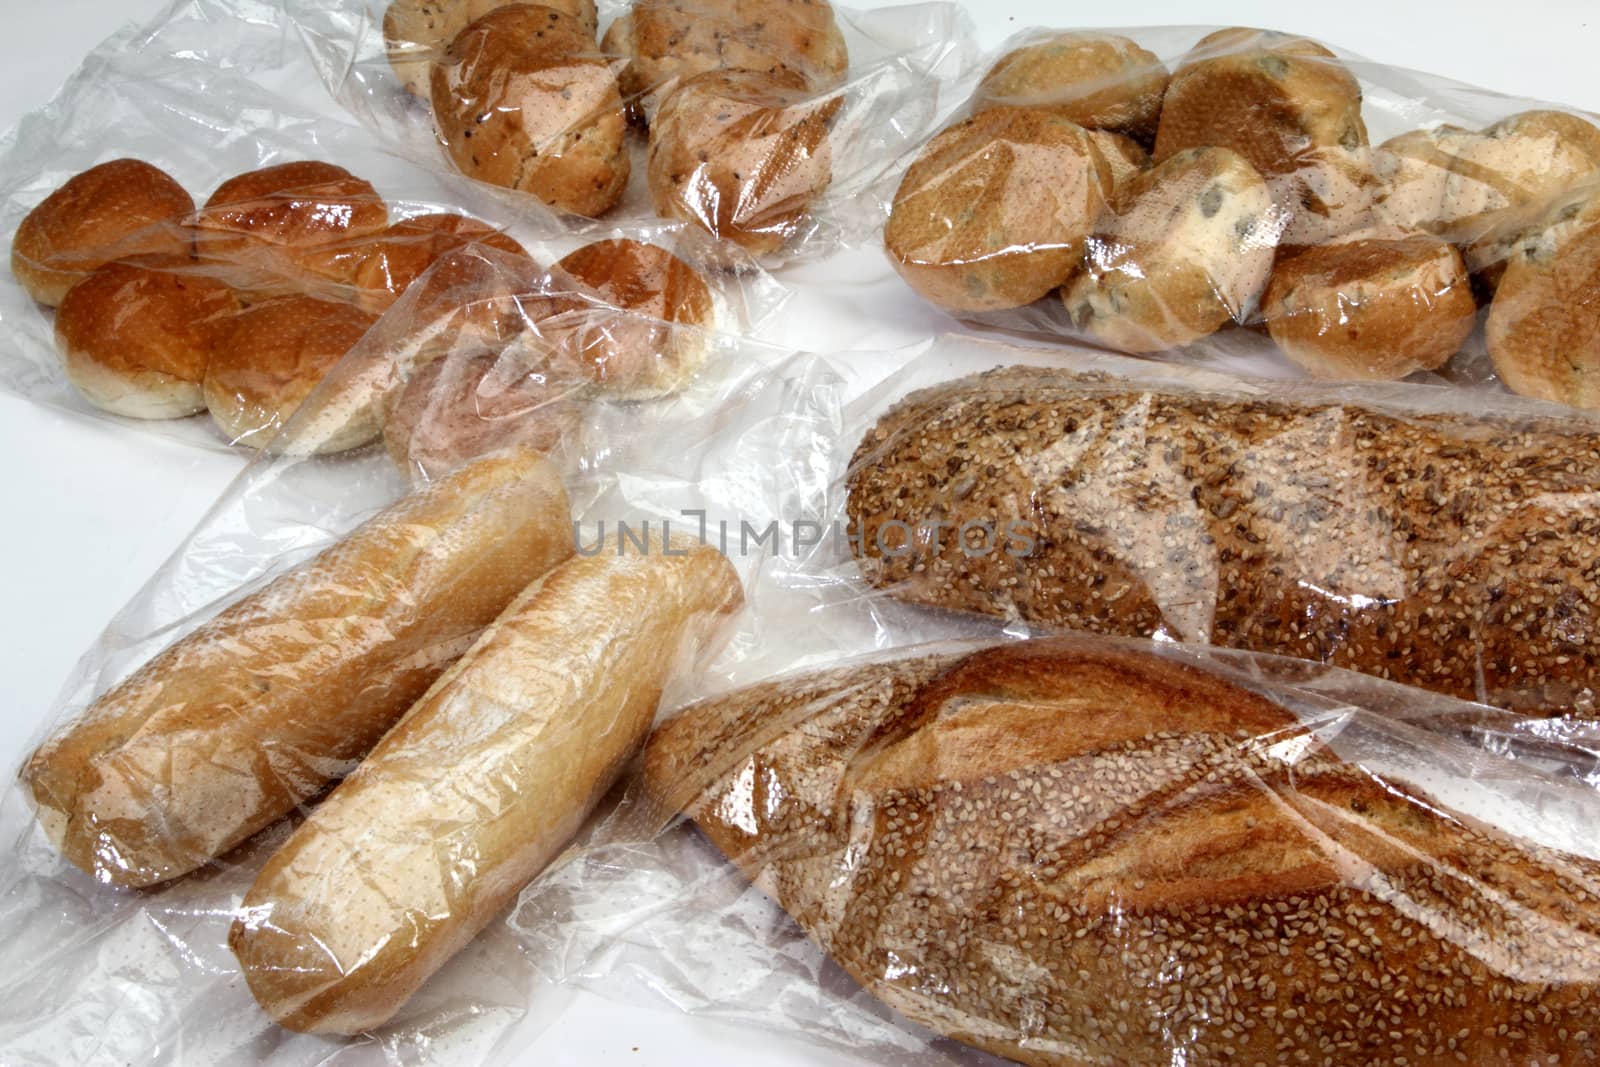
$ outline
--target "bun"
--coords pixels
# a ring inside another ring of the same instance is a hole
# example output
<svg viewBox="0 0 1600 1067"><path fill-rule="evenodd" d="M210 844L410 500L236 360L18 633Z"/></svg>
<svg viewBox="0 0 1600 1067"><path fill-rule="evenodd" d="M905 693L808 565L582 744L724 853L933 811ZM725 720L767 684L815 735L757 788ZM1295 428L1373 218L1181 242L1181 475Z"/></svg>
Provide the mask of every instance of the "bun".
<svg viewBox="0 0 1600 1067"><path fill-rule="evenodd" d="M383 26L386 50L391 67L409 93L429 101L431 67L452 40L471 23L509 4L509 0L392 0L385 12ZM598 18L594 0L548 0L542 5L572 17L586 30L591 44L597 32Z"/></svg>
<svg viewBox="0 0 1600 1067"><path fill-rule="evenodd" d="M381 233L362 254L353 276L357 306L373 315L382 315L419 278L441 259L474 243L478 243L508 255L530 259L525 249L513 238L478 220L455 214L426 214L397 222Z"/></svg>
<svg viewBox="0 0 1600 1067"><path fill-rule="evenodd" d="M1464 220L1461 226L1475 236L1496 223L1503 213L1543 202L1600 174L1600 128L1578 116L1556 111L1533 111L1514 115L1491 126L1462 145L1453 161L1447 184L1447 197L1456 204Z"/></svg>
<svg viewBox="0 0 1600 1067"><path fill-rule="evenodd" d="M1149 154L1139 143L1124 135L1102 130L1089 130L1089 137L1108 166L1112 191L1119 190L1134 178L1150 169L1152 165Z"/></svg>
<svg viewBox="0 0 1600 1067"><path fill-rule="evenodd" d="M67 378L92 405L117 415L143 419L181 418L206 409L202 386L219 334L241 307L238 296L228 285L195 271L190 260L153 258L113 263L97 269L68 293L55 318L55 335Z"/></svg>
<svg viewBox="0 0 1600 1067"><path fill-rule="evenodd" d="M1593 212L1535 240L1512 256L1491 308L1487 325L1488 346L1496 372L1507 387L1520 394L1586 409L1600 409L1600 219Z"/></svg>
<svg viewBox="0 0 1600 1067"><path fill-rule="evenodd" d="M954 312L982 312L1020 307L1036 301L1064 283L1081 263L1086 243L1112 190L1112 172L1087 132L1048 110L995 106L949 128L931 140L908 169L896 193L884 237L886 250L899 273L923 298Z"/></svg>
<svg viewBox="0 0 1600 1067"><path fill-rule="evenodd" d="M566 496L554 471L532 454L511 452L493 457L400 501L312 560L288 572L163 651L36 751L22 773L46 832L68 860L102 882L129 888L153 885L195 870L296 809L363 755L525 585L574 552Z"/></svg>
<svg viewBox="0 0 1600 1067"><path fill-rule="evenodd" d="M1043 1067L1181 1062L1196 1067L1272 1064L1582 1063L1589 1051L1576 1036L1600 1026L1595 861L1543 848L1478 823L1406 783L1343 761L1287 710L1224 678L1157 653L1063 638L1008 644L963 656L926 656L786 678L691 707L661 728L645 750L645 783L653 796L683 801L700 830L863 988L914 1023L1012 1061Z"/></svg>
<svg viewBox="0 0 1600 1067"><path fill-rule="evenodd" d="M1225 149L1199 149L1179 154L1131 180L1119 190L1089 243L1082 273L1063 290L1063 299L1075 325L1109 346L1126 352L1145 353L1177 348L1207 337L1231 322L1244 321L1253 310L1271 275L1278 227L1271 192L1259 174L1242 157Z"/></svg>
<svg viewBox="0 0 1600 1067"><path fill-rule="evenodd" d="M1063 371L1012 368L914 393L880 420L859 446L848 473L848 528L867 532L856 548L867 580L902 600L1082 631L1198 642L1316 661L1529 714L1600 714L1600 646L1584 637L1600 625L1600 518L1579 503L1600 490L1600 434L1584 420L1416 415L1312 396L1276 401L1251 393L1198 392L1149 383L1085 380ZM942 523L943 539L905 551L893 523ZM992 531L993 551L967 555L952 540L967 521Z"/></svg>
<svg viewBox="0 0 1600 1067"><path fill-rule="evenodd" d="M814 202L832 181L831 125L843 102L838 96L817 98L801 76L785 69L770 73L720 69L685 79L663 102L651 126L648 170L649 188L658 215L693 222L714 236L728 239L756 254L775 253L796 240L808 226Z"/></svg>
<svg viewBox="0 0 1600 1067"><path fill-rule="evenodd" d="M1003 55L985 76L974 98L974 111L997 105L1035 106L1048 109L1083 128L1121 133L1148 146L1155 138L1169 75L1157 56L1126 37L1090 32L1051 32Z"/></svg>
<svg viewBox="0 0 1600 1067"><path fill-rule="evenodd" d="M645 739L672 670L743 600L738 579L727 558L703 545L667 556L660 545L648 552L573 558L525 591L271 858L247 895L228 940L255 998L280 1025L302 1032L353 1034L383 1026L431 975L499 915L579 829Z"/></svg>
<svg viewBox="0 0 1600 1067"><path fill-rule="evenodd" d="M1375 169L1380 189L1374 208L1382 222L1406 233L1428 233L1445 236L1455 236L1470 217L1470 211L1461 201L1458 190L1451 190L1450 177L1459 155L1481 135L1449 124L1436 128L1414 130L1384 143L1375 153Z"/></svg>
<svg viewBox="0 0 1600 1067"><path fill-rule="evenodd" d="M1263 313L1273 340L1293 362L1317 377L1371 380L1399 379L1420 370L1438 370L1460 350L1477 326L1477 304L1465 262L1456 248L1433 237L1419 236L1396 240L1368 239L1325 245L1281 258L1268 291Z"/></svg>
<svg viewBox="0 0 1600 1067"><path fill-rule="evenodd" d="M50 307L60 306L70 289L99 267L116 260L145 255L186 256L191 252L192 234L184 223L195 208L192 198L176 181L155 166L133 159L121 159L98 165L74 177L32 210L19 226L12 245L11 271L32 298Z"/></svg>
<svg viewBox="0 0 1600 1067"><path fill-rule="evenodd" d="M621 199L630 173L624 110L610 63L595 51L593 39L580 20L548 7L514 3L475 21L457 36L432 71L431 98L439 135L455 165L469 177L531 194L559 210L592 217L605 213Z"/></svg>
<svg viewBox="0 0 1600 1067"><path fill-rule="evenodd" d="M307 296L285 296L255 304L234 317L220 335L204 381L204 396L212 417L229 441L260 449L268 446L330 369L357 344L377 320L351 305L323 301ZM335 452L356 447L374 438L379 428L362 418L316 447L318 452Z"/></svg>

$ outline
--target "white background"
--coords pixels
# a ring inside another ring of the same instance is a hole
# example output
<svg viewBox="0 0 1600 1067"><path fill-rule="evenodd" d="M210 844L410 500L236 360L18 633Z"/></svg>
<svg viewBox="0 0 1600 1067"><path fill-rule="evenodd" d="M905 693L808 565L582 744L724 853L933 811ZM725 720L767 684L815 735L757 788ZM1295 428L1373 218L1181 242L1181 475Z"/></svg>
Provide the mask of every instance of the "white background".
<svg viewBox="0 0 1600 1067"><path fill-rule="evenodd" d="M80 421L0 394L0 769L16 767L75 660L108 620L175 546L243 463L239 458L207 454L118 426ZM1289 5L1280 0L1071 4L1048 0L983 0L970 5L985 48L1028 25L1234 24L1271 26L1327 40L1376 61L1425 70L1500 91L1600 110L1600 11L1591 0L1491 0L1448 3L1354 0ZM524 1050L519 1062L544 1064L741 1062L751 1064L847 1062L764 1034L744 1033L677 1015L624 1008L581 995ZM46 102L87 52L127 20L143 20L163 6L154 0L3 0L6 33L0 40L0 129ZM806 298L795 341L853 347L869 341L911 340L937 319L888 289L883 300ZM863 307L877 316L876 322L858 318ZM0 360L12 355L0 336Z"/></svg>

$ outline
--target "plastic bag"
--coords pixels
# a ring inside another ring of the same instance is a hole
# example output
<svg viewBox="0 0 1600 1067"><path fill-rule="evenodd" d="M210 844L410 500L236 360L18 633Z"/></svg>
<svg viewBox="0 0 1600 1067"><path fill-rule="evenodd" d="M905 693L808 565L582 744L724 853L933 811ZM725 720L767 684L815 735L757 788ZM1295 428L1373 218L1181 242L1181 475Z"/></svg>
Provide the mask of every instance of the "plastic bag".
<svg viewBox="0 0 1600 1067"><path fill-rule="evenodd" d="M979 325L1075 339L1116 351L1221 365L1258 376L1472 383L1498 381L1514 392L1579 407L1597 406L1585 377L1565 361L1568 353L1595 351L1595 317L1585 291L1600 174L1600 129L1585 115L1373 63L1307 39L1267 31L1155 27L1121 31L1030 30L1005 42L958 117L908 159L884 235L888 255L913 290L956 316Z"/></svg>

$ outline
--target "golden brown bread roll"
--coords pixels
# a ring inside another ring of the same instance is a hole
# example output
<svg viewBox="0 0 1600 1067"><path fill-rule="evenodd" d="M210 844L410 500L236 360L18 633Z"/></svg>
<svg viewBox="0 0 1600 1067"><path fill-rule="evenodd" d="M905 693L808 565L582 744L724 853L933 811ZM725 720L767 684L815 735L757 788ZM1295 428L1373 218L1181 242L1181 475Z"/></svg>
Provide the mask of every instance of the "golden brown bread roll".
<svg viewBox="0 0 1600 1067"><path fill-rule="evenodd" d="M268 447L321 380L359 342L376 321L374 317L352 305L297 295L277 297L254 305L233 316L219 334L204 380L204 400L215 422L230 442L260 449ZM316 451L335 452L359 446L375 437L378 427L363 419L351 423L344 432L317 444Z"/></svg>
<svg viewBox="0 0 1600 1067"><path fill-rule="evenodd" d="M1118 190L1089 243L1081 272L1061 292L1074 326L1112 348L1133 353L1157 352L1188 345L1252 314L1272 272L1280 221L1266 183L1245 159L1226 149L1197 149L1175 155L1162 164L1135 177Z"/></svg>
<svg viewBox="0 0 1600 1067"><path fill-rule="evenodd" d="M1460 350L1477 326L1477 304L1465 262L1455 247L1428 235L1408 238L1357 240L1306 249L1280 258L1262 309L1272 339L1293 362L1317 377L1366 380L1399 379L1420 370L1438 370Z"/></svg>
<svg viewBox="0 0 1600 1067"><path fill-rule="evenodd" d="M228 939L253 994L276 1022L298 1031L353 1034L385 1024L426 979L492 921L573 836L646 737L666 683L718 623L743 602L733 565L712 548L681 546L668 556L659 540L646 552L613 548L570 560L525 591L271 858L247 895Z"/></svg>
<svg viewBox="0 0 1600 1067"><path fill-rule="evenodd" d="M360 261L353 275L357 306L373 315L382 315L426 270L450 254L476 242L511 256L528 257L528 253L515 239L485 223L459 214L437 213L412 217L393 224L377 236L360 254Z"/></svg>
<svg viewBox="0 0 1600 1067"><path fill-rule="evenodd" d="M608 61L599 54L580 20L549 7L513 3L475 21L457 35L431 72L431 98L439 136L454 164L469 177L532 194L556 209L596 217L616 205L625 190L631 166L626 144L626 120L615 77Z"/></svg>
<svg viewBox="0 0 1600 1067"><path fill-rule="evenodd" d="M1197 42L1180 62L1180 70L1203 60L1240 53L1266 51L1312 58L1336 58L1335 53L1317 41L1281 31L1249 27L1229 27L1210 33Z"/></svg>
<svg viewBox="0 0 1600 1067"><path fill-rule="evenodd" d="M74 177L32 210L19 226L12 245L11 270L18 281L35 300L50 307L60 306L70 289L96 269L115 260L145 255L189 255L193 236L185 223L194 209L193 199L175 180L156 167L135 159L121 159L101 164Z"/></svg>
<svg viewBox="0 0 1600 1067"><path fill-rule="evenodd" d="M193 871L295 809L362 756L525 585L573 552L573 535L565 493L556 472L531 452L508 452L491 457L395 504L316 557L235 604L161 653L40 747L22 771L44 829L67 859L101 881L127 888L152 885Z"/></svg>
<svg viewBox="0 0 1600 1067"><path fill-rule="evenodd" d="M1586 409L1600 409L1600 219L1591 211L1576 229L1531 242L1511 258L1493 302L1487 322L1488 345L1495 370L1507 387L1523 395Z"/></svg>
<svg viewBox="0 0 1600 1067"><path fill-rule="evenodd" d="M410 93L426 101L430 98L430 69L450 42L469 24L508 4L513 0L392 0L385 11L383 29L388 60L396 75ZM587 32L592 45L598 27L598 18L594 0L546 0L542 5L573 16Z"/></svg>
<svg viewBox="0 0 1600 1067"><path fill-rule="evenodd" d="M945 130L930 141L907 170L896 193L884 234L885 247L897 271L921 297L956 313L1001 310L1028 305L1062 285L1080 264L1086 243L1112 189L1112 172L1088 132L1047 109L995 106Z"/></svg>
<svg viewBox="0 0 1600 1067"><path fill-rule="evenodd" d="M603 42L604 51L627 62L621 74L622 90L641 116L653 122L657 106L685 80L710 71L736 69L771 74L789 70L813 93L831 89L843 82L848 66L847 48L828 0L635 0L632 8L609 27Z"/></svg>
<svg viewBox="0 0 1600 1067"><path fill-rule="evenodd" d="M1108 167L1111 191L1119 190L1132 179L1150 169L1152 162L1149 154L1139 143L1124 135L1104 130L1088 130L1089 137L1101 154Z"/></svg>
<svg viewBox="0 0 1600 1067"><path fill-rule="evenodd" d="M1427 415L1365 405L1310 387L1289 398L1077 377L1066 371L1016 367L914 393L883 417L863 439L849 468L847 516L868 582L906 601L1092 632L1184 640L1313 660L1530 714L1600 715L1600 605L1600 515L1587 505L1600 491L1600 431L1582 419ZM895 522L943 525L910 552ZM956 533L969 521L973 540L990 530L991 551L962 552Z"/></svg>
<svg viewBox="0 0 1600 1067"><path fill-rule="evenodd" d="M832 181L831 126L843 103L840 97L817 97L799 74L783 69L770 73L739 70L714 70L682 81L663 101L651 124L648 163L649 188L657 214L687 221L760 255L779 251L805 232L815 201Z"/></svg>
<svg viewBox="0 0 1600 1067"><path fill-rule="evenodd" d="M186 257L176 258L153 257L104 265L68 292L55 317L55 336L67 378L90 403L113 414L142 419L180 418L205 410L203 382L220 334L240 308L239 296L228 285L203 273Z"/></svg>
<svg viewBox="0 0 1600 1067"><path fill-rule="evenodd" d="M1061 638L791 676L694 706L662 726L645 750L645 782L655 796L686 809L702 832L857 982L899 1014L942 1035L1033 1067L1295 1065L1594 1064L1597 1055L1587 1036L1600 1028L1600 863L1518 839L1439 803L1407 782L1343 761L1287 710L1217 675L1155 652Z"/></svg>
<svg viewBox="0 0 1600 1067"><path fill-rule="evenodd" d="M1044 33L1003 55L983 78L972 102L975 111L998 105L1042 106L1087 129L1119 132L1147 145L1154 142L1169 74L1157 56L1128 38L1109 34L1076 31Z"/></svg>

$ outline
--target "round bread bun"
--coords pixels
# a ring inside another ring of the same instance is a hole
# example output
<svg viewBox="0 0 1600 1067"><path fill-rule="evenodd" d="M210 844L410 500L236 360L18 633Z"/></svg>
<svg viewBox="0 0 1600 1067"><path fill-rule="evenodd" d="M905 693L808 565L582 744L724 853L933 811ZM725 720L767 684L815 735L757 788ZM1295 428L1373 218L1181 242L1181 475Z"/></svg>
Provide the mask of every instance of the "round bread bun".
<svg viewBox="0 0 1600 1067"><path fill-rule="evenodd" d="M1492 125L1463 145L1454 157L1447 181L1447 197L1459 207L1463 221L1457 229L1467 231L1460 236L1478 238L1502 222L1506 213L1537 205L1600 175L1600 129L1584 118L1563 112L1542 110L1517 114Z"/></svg>
<svg viewBox="0 0 1600 1067"><path fill-rule="evenodd" d="M1107 346L1129 353L1161 352L1195 342L1252 313L1271 275L1281 219L1264 179L1241 156L1226 149L1206 148L1183 152L1135 178L1118 191L1090 241L1082 272L1061 292L1074 325Z"/></svg>
<svg viewBox="0 0 1600 1067"><path fill-rule="evenodd" d="M899 273L924 299L954 312L983 312L1020 307L1037 301L1064 283L1081 262L1086 242L1112 190L1112 171L1088 132L1048 110L996 106L946 129L926 145L901 180L884 233L886 251Z"/></svg>
<svg viewBox="0 0 1600 1067"><path fill-rule="evenodd" d="M430 99L430 69L450 42L469 24L508 4L513 0L392 0L384 14L383 29L388 60L396 75L409 92L425 101ZM545 6L572 16L587 32L591 46L598 31L598 17L594 0L545 0Z"/></svg>
<svg viewBox="0 0 1600 1067"><path fill-rule="evenodd" d="M189 257L154 256L102 265L68 293L55 317L55 335L67 378L92 405L114 414L141 419L168 419L193 415L206 408L202 385L220 334L241 308L237 294L225 283L196 271Z"/></svg>
<svg viewBox="0 0 1600 1067"><path fill-rule="evenodd" d="M1600 219L1592 217L1557 240L1549 233L1519 250L1507 266L1487 319L1487 341L1493 365L1504 384L1515 393L1585 409L1600 409L1600 283Z"/></svg>
<svg viewBox="0 0 1600 1067"><path fill-rule="evenodd" d="M1246 27L1230 27L1210 33L1197 42L1179 63L1180 70L1205 60L1244 53L1273 52L1312 58L1336 59L1336 54L1315 40L1274 30Z"/></svg>
<svg viewBox="0 0 1600 1067"><path fill-rule="evenodd" d="M1464 254L1480 296L1487 301L1494 297L1511 262L1522 255L1544 256L1578 230L1600 220L1600 180L1595 180L1558 195L1553 200L1507 212L1494 227L1465 246Z"/></svg>
<svg viewBox="0 0 1600 1067"><path fill-rule="evenodd" d="M1263 311L1272 339L1294 363L1318 378L1390 380L1443 366L1457 353L1475 328L1477 307L1464 261L1455 247L1434 237L1422 235L1395 240L1353 240L1301 251L1280 259L1267 293Z"/></svg>
<svg viewBox="0 0 1600 1067"><path fill-rule="evenodd" d="M50 307L59 306L71 288L101 266L118 259L147 255L189 255L193 238L186 222L196 206L188 193L163 171L137 159L120 159L95 166L69 180L32 210L19 226L12 245L11 270L32 298Z"/></svg>
<svg viewBox="0 0 1600 1067"><path fill-rule="evenodd" d="M448 254L477 242L509 255L527 258L529 254L517 241L485 223L459 214L439 213L416 216L393 224L370 243L354 273L357 306L374 315L381 315L428 269Z"/></svg>
<svg viewBox="0 0 1600 1067"><path fill-rule="evenodd" d="M547 341L560 345L607 394L629 399L661 396L681 388L706 357L707 331L714 326L713 292L695 269L661 247L629 239L610 239L584 246L559 261L554 272L558 281L572 284L585 299L554 299L550 314L537 324Z"/></svg>
<svg viewBox="0 0 1600 1067"><path fill-rule="evenodd" d="M549 7L514 3L473 22L457 35L431 73L431 97L438 133L452 161L466 175L488 183L529 193L558 210L595 218L615 206L626 189L631 163L626 144L627 123L616 79L606 58L597 53L582 20Z"/></svg>
<svg viewBox="0 0 1600 1067"><path fill-rule="evenodd" d="M204 382L204 399L215 422L230 441L260 449L268 445L330 369L358 343L375 322L374 317L349 304L326 301L303 295L289 295L254 304L235 315L219 336ZM336 452L361 445L375 436L378 428L362 418L318 445L316 452Z"/></svg>
<svg viewBox="0 0 1600 1067"><path fill-rule="evenodd" d="M333 285L350 286L367 239L387 226L388 206L371 184L336 165L315 161L295 161L250 171L224 182L195 216L197 255L223 273L252 300Z"/></svg>
<svg viewBox="0 0 1600 1067"><path fill-rule="evenodd" d="M1112 190L1120 189L1134 178L1150 169L1152 164L1149 153L1137 142L1128 136L1104 130L1090 130L1088 135L1108 165Z"/></svg>
<svg viewBox="0 0 1600 1067"><path fill-rule="evenodd" d="M813 202L832 181L830 126L842 103L838 96L816 98L799 75L785 69L770 73L741 70L717 70L686 79L663 102L651 128L648 161L648 183L657 214L695 223L712 235L727 239L758 255L777 252L802 235L811 217Z"/></svg>
<svg viewBox="0 0 1600 1067"><path fill-rule="evenodd" d="M627 61L621 75L623 94L636 105L636 114L652 122L658 106L682 81L713 70L736 69L768 73L789 70L813 93L831 89L843 83L848 67L848 51L828 0L636 0L630 12L611 25L601 45L606 53Z"/></svg>
<svg viewBox="0 0 1600 1067"><path fill-rule="evenodd" d="M1246 158L1265 178L1290 220L1282 238L1287 245L1316 245L1369 223L1377 187L1367 132L1362 116L1362 90L1350 71L1311 41L1293 40L1187 61L1173 77L1165 99L1153 158L1159 163L1186 149L1211 146L1229 148ZM1241 36L1257 31L1228 31Z"/></svg>
<svg viewBox="0 0 1600 1067"><path fill-rule="evenodd" d="M403 385L388 396L384 409L382 434L387 452L403 473L433 480L482 454L517 445L543 453L554 453L581 429L587 384L553 376L545 368L528 366L515 351L496 354L487 352L437 359L420 366Z"/></svg>
<svg viewBox="0 0 1600 1067"><path fill-rule="evenodd" d="M1469 212L1450 188L1451 171L1460 155L1483 135L1455 126L1443 125L1435 128L1414 130L1394 138L1380 146L1374 153L1374 168L1378 183L1375 213L1383 223L1410 232L1423 232L1443 236L1453 235L1469 217Z"/></svg>
<svg viewBox="0 0 1600 1067"><path fill-rule="evenodd" d="M1086 129L1120 132L1148 146L1154 140L1170 73L1157 56L1126 37L1093 32L1050 32L1004 54L983 78L974 97L973 111L1000 105L1045 107Z"/></svg>

